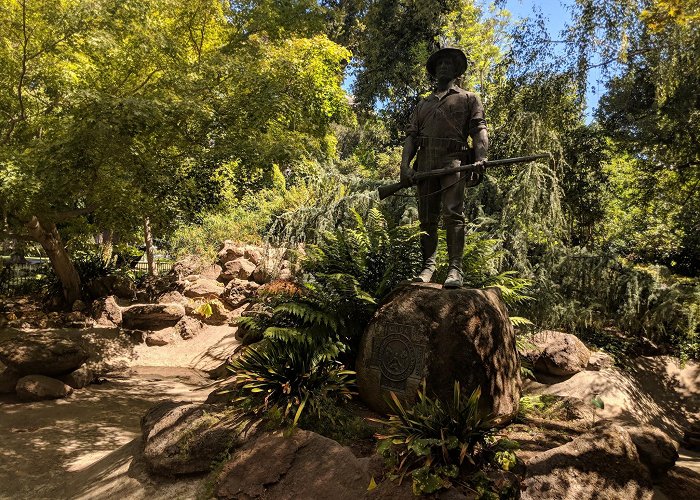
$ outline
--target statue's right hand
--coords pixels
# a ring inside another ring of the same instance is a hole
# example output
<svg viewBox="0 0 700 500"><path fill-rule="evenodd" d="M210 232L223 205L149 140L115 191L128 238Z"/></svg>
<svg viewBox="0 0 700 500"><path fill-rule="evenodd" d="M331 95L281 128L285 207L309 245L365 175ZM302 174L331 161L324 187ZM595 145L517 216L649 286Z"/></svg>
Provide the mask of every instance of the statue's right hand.
<svg viewBox="0 0 700 500"><path fill-rule="evenodd" d="M403 167L402 165L400 172L400 182L405 183L414 184L414 180L416 172L412 168L408 167Z"/></svg>

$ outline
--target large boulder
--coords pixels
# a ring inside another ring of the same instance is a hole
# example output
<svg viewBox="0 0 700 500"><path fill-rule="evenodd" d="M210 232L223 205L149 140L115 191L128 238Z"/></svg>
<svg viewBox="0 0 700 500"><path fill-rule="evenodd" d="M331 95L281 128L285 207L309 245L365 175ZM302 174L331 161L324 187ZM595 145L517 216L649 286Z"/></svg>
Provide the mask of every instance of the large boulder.
<svg viewBox="0 0 700 500"><path fill-rule="evenodd" d="M72 388L61 381L53 378L42 375L30 375L20 378L15 388L18 398L22 401L28 402L63 398L69 395L73 392Z"/></svg>
<svg viewBox="0 0 700 500"><path fill-rule="evenodd" d="M166 303L162 304L136 304L122 310L122 322L124 327L129 329L152 330L173 326L185 315L185 309L183 305L175 303Z"/></svg>
<svg viewBox="0 0 700 500"><path fill-rule="evenodd" d="M233 279L249 280L257 266L253 263L244 257L239 257L226 263L220 277L221 280L227 282Z"/></svg>
<svg viewBox="0 0 700 500"><path fill-rule="evenodd" d="M617 424L601 423L588 432L563 445L546 451L534 456L528 461L526 477L522 483L523 492L522 499L529 500L574 498L578 500L607 499L632 499L647 500L652 498L652 485L649 473L641 463L635 446L628 432Z"/></svg>
<svg viewBox="0 0 700 500"><path fill-rule="evenodd" d="M222 245L217 255L219 264L225 267L226 262L232 261L245 255L245 250L243 246L237 244L231 240L225 240Z"/></svg>
<svg viewBox="0 0 700 500"><path fill-rule="evenodd" d="M280 432L262 435L239 450L232 459L225 463L217 478L214 493L219 499L317 499L352 500L364 498L371 479L368 469L368 459L357 459L351 450L330 439L308 431L296 430L290 435Z"/></svg>
<svg viewBox="0 0 700 500"><path fill-rule="evenodd" d="M396 289L378 310L362 338L357 365L357 378L360 396L375 411L386 413L390 410L386 402L392 392L405 402L414 402L421 379L425 379L427 392L447 401L452 400L454 380L459 381L464 394L468 395L479 386L482 394L480 404L483 410L505 421L517 413L520 394L520 365L515 343L515 335L499 290L495 288L483 289L443 289L437 284L413 284Z"/></svg>
<svg viewBox="0 0 700 500"><path fill-rule="evenodd" d="M75 340L48 332L35 333L18 335L0 344L0 361L21 375L42 375L53 376L66 374L76 369L86 362L89 356L82 344Z"/></svg>
<svg viewBox="0 0 700 500"><path fill-rule="evenodd" d="M188 474L209 471L213 463L223 454L231 449L240 447L255 431L255 426L251 426L240 414L217 405L193 403L164 401L149 410L141 421L144 446L143 455L150 470L158 474L169 475Z"/></svg>
<svg viewBox="0 0 700 500"><path fill-rule="evenodd" d="M632 427L627 429L636 447L641 461L649 470L653 478L662 476L673 467L679 457L678 446L666 433L654 427L645 425L645 426Z"/></svg>
<svg viewBox="0 0 700 500"><path fill-rule="evenodd" d="M95 378L93 371L86 364L74 371L61 377L60 380L67 385L74 389L82 389L91 383Z"/></svg>
<svg viewBox="0 0 700 500"><path fill-rule="evenodd" d="M557 376L570 376L586 369L591 355L589 349L574 335L561 332L551 331L547 331L540 334L544 340L537 343L544 344L544 347L536 358L534 365L535 370L541 373Z"/></svg>
<svg viewBox="0 0 700 500"><path fill-rule="evenodd" d="M224 286L219 282L213 279L205 278L198 276L197 275L193 281L185 280L183 296L194 299L215 299L219 297L224 290Z"/></svg>

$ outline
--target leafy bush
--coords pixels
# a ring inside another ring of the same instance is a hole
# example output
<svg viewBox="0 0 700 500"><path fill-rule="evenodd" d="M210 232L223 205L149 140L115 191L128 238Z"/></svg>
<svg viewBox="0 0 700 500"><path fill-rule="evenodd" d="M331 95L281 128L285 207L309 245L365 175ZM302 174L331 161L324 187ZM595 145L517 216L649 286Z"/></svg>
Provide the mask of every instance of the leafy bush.
<svg viewBox="0 0 700 500"><path fill-rule="evenodd" d="M92 251L88 250L80 250L73 252L72 259L73 264L81 280L81 292L83 296L89 297L89 284L95 279L112 275L121 275L133 281L135 278L133 271L128 267L121 267L116 265L113 260L105 260L101 252L97 250ZM51 269L43 279L42 288L44 294L48 297L61 297L63 294L63 288L60 280Z"/></svg>
<svg viewBox="0 0 700 500"><path fill-rule="evenodd" d="M306 408L319 414L322 408L321 401L350 397L353 372L344 370L342 365L336 361L337 347L329 344L312 344L296 340L282 340L278 338L274 340L265 340L249 348L230 365L236 376L236 381L242 394L237 401L257 416L261 416L270 411L279 412L282 421L296 425Z"/></svg>
<svg viewBox="0 0 700 500"><path fill-rule="evenodd" d="M457 478L465 461L475 469L479 460L478 451L486 446L487 439L494 431L493 420L483 415L479 408L480 388L475 389L468 398L464 398L458 381L454 385L453 400L448 404L426 396L425 381L418 393L417 403L406 409L392 392L390 406L393 412L387 420L375 420L388 427L387 432L377 436L380 440L378 450L387 460L391 470L391 477L401 478L410 473L413 481L413 494L431 493L451 486L451 480Z"/></svg>
<svg viewBox="0 0 700 500"><path fill-rule="evenodd" d="M612 253L599 253L577 248L560 250L547 256L535 270L535 295L537 299L528 313L539 326L564 329L577 333L600 347L607 347L609 336L604 333L611 329L631 337L632 345L644 338L673 346L676 354L684 358L698 357L698 336L700 332L700 280L674 276L663 266L634 266ZM629 349L616 344L615 349L619 354Z"/></svg>

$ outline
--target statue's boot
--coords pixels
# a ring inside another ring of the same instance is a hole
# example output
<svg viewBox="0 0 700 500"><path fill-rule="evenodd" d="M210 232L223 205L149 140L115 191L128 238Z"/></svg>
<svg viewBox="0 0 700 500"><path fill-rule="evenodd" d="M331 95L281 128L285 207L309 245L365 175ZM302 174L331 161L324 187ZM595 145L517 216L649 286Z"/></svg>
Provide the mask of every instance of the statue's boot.
<svg viewBox="0 0 700 500"><path fill-rule="evenodd" d="M448 273L443 285L444 288L459 288L463 286L462 267L462 260L464 251L465 237L465 231L463 223L456 225L451 225L446 228L446 240L448 253L449 263Z"/></svg>
<svg viewBox="0 0 700 500"><path fill-rule="evenodd" d="M438 242L438 236L437 225L433 226L425 226L421 223L421 229L423 233L420 237L420 242L423 265L423 269L417 276L413 278L413 282L418 282L429 283L436 268L436 258Z"/></svg>

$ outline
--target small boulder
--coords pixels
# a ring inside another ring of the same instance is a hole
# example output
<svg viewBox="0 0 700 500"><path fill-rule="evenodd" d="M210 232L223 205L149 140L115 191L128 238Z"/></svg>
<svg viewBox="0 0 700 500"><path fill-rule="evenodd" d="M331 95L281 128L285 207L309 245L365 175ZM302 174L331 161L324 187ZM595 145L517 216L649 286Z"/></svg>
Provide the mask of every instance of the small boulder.
<svg viewBox="0 0 700 500"><path fill-rule="evenodd" d="M263 259L261 250L257 247L248 245L244 247L244 257L251 262L255 266L259 265Z"/></svg>
<svg viewBox="0 0 700 500"><path fill-rule="evenodd" d="M175 331L181 338L186 340L195 337L204 327L203 323L199 320L193 317L185 316L175 325Z"/></svg>
<svg viewBox="0 0 700 500"><path fill-rule="evenodd" d="M249 442L224 465L216 480L215 495L221 499L262 499L266 498L355 500L364 497L371 479L365 459L357 459L349 448L342 446L336 442L312 432L296 429L290 435L280 432L262 435L254 441Z"/></svg>
<svg viewBox="0 0 700 500"><path fill-rule="evenodd" d="M218 405L164 401L148 411L141 421L141 425L144 445L143 454L148 467L153 472L166 475L188 474L208 471L216 460L225 452L243 445L256 430L241 415Z"/></svg>
<svg viewBox="0 0 700 500"><path fill-rule="evenodd" d="M91 297L105 297L111 295L125 299L133 299L136 295L136 287L133 281L126 276L116 274L114 275L104 276L96 278L89 282L86 286Z"/></svg>
<svg viewBox="0 0 700 500"><path fill-rule="evenodd" d="M237 308L244 304L251 296L253 296L260 285L255 282L237 279L232 279L226 286L220 299L233 308Z"/></svg>
<svg viewBox="0 0 700 500"><path fill-rule="evenodd" d="M636 447L641 461L650 471L652 477L657 478L663 475L673 467L679 457L677 444L665 433L657 428L649 426L641 426L637 427L627 428L632 440Z"/></svg>
<svg viewBox="0 0 700 500"><path fill-rule="evenodd" d="M187 306L188 314L197 318L206 324L219 325L229 324L232 319L232 314L220 300L212 300L210 301L195 301Z"/></svg>
<svg viewBox="0 0 700 500"><path fill-rule="evenodd" d="M587 370L595 371L599 371L611 368L614 366L614 358L608 354L604 352L600 351L596 351L591 353L591 355L588 361Z"/></svg>
<svg viewBox="0 0 700 500"><path fill-rule="evenodd" d="M522 483L522 500L530 500L574 498L584 500L599 498L613 499L622 498L650 500L653 494L652 485L649 473L641 463L635 446L628 432L617 424L601 423L588 432L563 445L546 451L536 455L528 461L526 476Z"/></svg>
<svg viewBox="0 0 700 500"><path fill-rule="evenodd" d="M97 325L106 326L119 326L122 322L122 314L121 309L114 296L109 296L103 299L98 299L93 302L93 317L95 320Z"/></svg>
<svg viewBox="0 0 700 500"><path fill-rule="evenodd" d="M69 395L73 392L72 388L61 381L53 378L42 375L29 375L18 380L16 387L16 392L19 399L26 402L63 398Z"/></svg>
<svg viewBox="0 0 700 500"><path fill-rule="evenodd" d="M244 257L240 257L230 261L229 261L224 265L224 269L219 278L223 281L229 281L233 279L249 280L256 269L256 265Z"/></svg>
<svg viewBox="0 0 700 500"><path fill-rule="evenodd" d="M556 376L570 376L586 369L591 354L588 349L576 336L560 332L555 332L559 335L553 335L537 358L534 365L535 370L539 372Z"/></svg>
<svg viewBox="0 0 700 500"><path fill-rule="evenodd" d="M231 240L225 240L222 245L217 255L219 264L223 266L228 262L244 256L245 254L245 249Z"/></svg>
<svg viewBox="0 0 700 500"><path fill-rule="evenodd" d="M200 299L215 299L219 297L224 290L224 286L219 282L213 279L200 277L193 281L185 281L184 290L184 296L189 298Z"/></svg>
<svg viewBox="0 0 700 500"><path fill-rule="evenodd" d="M60 378L62 382L74 389L81 389L87 386L95 379L94 374L90 368L86 364L76 370Z"/></svg>
<svg viewBox="0 0 700 500"><path fill-rule="evenodd" d="M175 341L178 336L174 328L167 328L155 331L150 331L146 334L145 341L146 345L151 346L162 346L167 345Z"/></svg>
<svg viewBox="0 0 700 500"><path fill-rule="evenodd" d="M15 392L15 388L21 376L18 372L10 368L5 368L0 374L0 394L10 394Z"/></svg>
<svg viewBox="0 0 700 500"><path fill-rule="evenodd" d="M222 266L215 264L211 264L204 267L199 271L199 275L203 278L213 280L217 280L222 271Z"/></svg>
<svg viewBox="0 0 700 500"><path fill-rule="evenodd" d="M75 370L88 360L88 354L81 344L74 340L61 336L42 332L19 335L3 342L0 346L0 360L8 367L13 369L21 375L33 375L37 374L51 376L62 375Z"/></svg>
<svg viewBox="0 0 700 500"><path fill-rule="evenodd" d="M125 328L131 329L154 330L175 325L185 314L185 309L181 304L171 303L163 304L136 304L122 310L123 324Z"/></svg>
<svg viewBox="0 0 700 500"><path fill-rule="evenodd" d="M183 306L188 303L188 299L183 296L180 292L176 291L168 291L159 296L156 303L164 304L171 303L175 303L183 305Z"/></svg>

